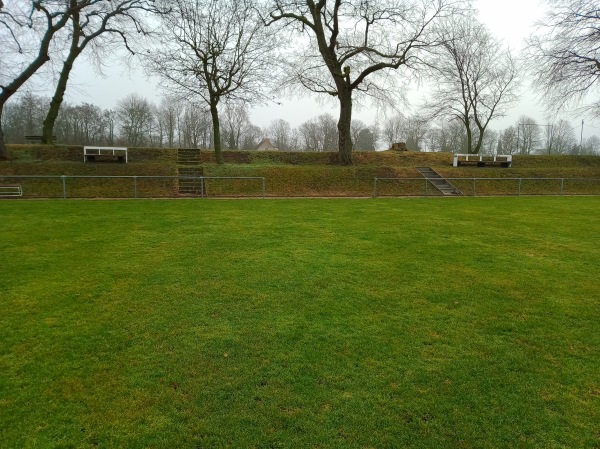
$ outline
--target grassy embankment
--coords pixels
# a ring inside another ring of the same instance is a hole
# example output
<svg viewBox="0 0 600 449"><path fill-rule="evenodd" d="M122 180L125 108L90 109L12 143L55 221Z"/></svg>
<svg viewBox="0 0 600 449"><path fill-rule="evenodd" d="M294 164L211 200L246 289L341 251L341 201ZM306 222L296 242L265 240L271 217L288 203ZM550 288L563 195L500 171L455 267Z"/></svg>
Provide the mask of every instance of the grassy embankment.
<svg viewBox="0 0 600 449"><path fill-rule="evenodd" d="M354 153L354 166L342 167L335 164L336 153L240 152L225 152L226 164L222 166L215 165L212 151L202 151L202 167L205 176L266 177L266 192L268 196L369 196L373 193L373 178L421 178L415 168L422 166L432 167L447 178L600 178L600 157L546 156L515 156L513 169L494 168L452 167L452 155L448 153L400 153L394 152L372 153ZM158 176L177 176L176 150L156 149L129 149L130 164L101 163L83 164L81 147L47 147L27 145L9 146L9 161L0 161L0 176L5 175L1 182L15 182L8 175ZM69 179L67 188L69 197L132 197L134 192L132 180L109 180ZM454 184L466 194L515 195L519 193L518 181L478 181L474 187L473 182L456 180ZM212 196L259 195L261 183L254 181L214 181L207 181L207 193ZM62 180L20 179L27 197L63 197ZM138 179L138 193L139 197L168 197L177 195L177 180ZM381 181L378 186L379 195L421 195L425 193L425 182L421 180L405 181ZM529 182L521 185L521 194L561 194L561 181ZM583 182L579 180L566 182L562 187L565 194L600 194L600 182ZM435 189L428 187L427 194L436 195Z"/></svg>
<svg viewBox="0 0 600 449"><path fill-rule="evenodd" d="M600 314L598 268L600 264L600 198L473 198L444 201L439 199L228 201L219 202L127 201L74 202L70 201L0 202L2 221L0 292L0 437L2 448L94 447L111 448L366 448L447 448L595 448L600 444Z"/></svg>

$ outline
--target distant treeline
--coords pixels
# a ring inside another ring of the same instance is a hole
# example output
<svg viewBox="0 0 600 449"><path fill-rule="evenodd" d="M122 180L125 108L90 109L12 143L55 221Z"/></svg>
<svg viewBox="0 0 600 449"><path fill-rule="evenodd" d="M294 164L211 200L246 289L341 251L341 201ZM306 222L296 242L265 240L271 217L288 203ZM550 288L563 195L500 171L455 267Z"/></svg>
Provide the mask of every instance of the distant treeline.
<svg viewBox="0 0 600 449"><path fill-rule="evenodd" d="M114 109L103 109L93 104L83 103L78 105L64 104L55 125L55 134L58 143L69 145L119 145L139 147L196 148L213 148L213 129L210 113L202 104L177 100L166 97L157 105L138 95L132 94L119 101ZM229 103L224 106L221 122L222 148L232 150L256 150L265 138L269 138L271 145L281 151L335 151L338 145L337 119L330 114L321 114L294 128L285 119L276 119L263 129L250 121L247 104L241 103ZM383 120L381 125L367 125L359 120L352 121L353 149L361 151L390 148L393 142L405 142L409 151L467 152L467 139L464 126L455 121L432 120L418 114L406 117L399 113ZM594 135L578 143L573 126L568 121L561 119L550 125L541 125L533 117L521 116L514 125L500 131L487 130L482 147L482 153L495 154L600 154L600 138ZM24 143L26 135L40 135L49 99L26 92L7 104L2 119L7 143Z"/></svg>

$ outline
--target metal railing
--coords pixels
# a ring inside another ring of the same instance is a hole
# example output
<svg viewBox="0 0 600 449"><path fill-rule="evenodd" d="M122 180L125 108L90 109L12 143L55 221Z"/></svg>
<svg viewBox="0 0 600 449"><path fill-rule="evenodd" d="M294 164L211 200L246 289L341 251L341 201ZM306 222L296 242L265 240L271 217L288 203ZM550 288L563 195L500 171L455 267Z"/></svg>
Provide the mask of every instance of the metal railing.
<svg viewBox="0 0 600 449"><path fill-rule="evenodd" d="M201 198L236 197L266 197L266 177L221 177L199 176L99 176L69 175L0 175L0 184L20 185L22 189L22 198L173 198L188 196ZM600 178L443 178L467 196L566 195L600 195ZM364 196L380 197L407 196L444 196L427 178L382 178L374 177L371 194L366 179ZM279 192L270 192L277 197ZM357 192L353 192L350 196L357 196ZM192 185L183 186L191 181Z"/></svg>
<svg viewBox="0 0 600 449"><path fill-rule="evenodd" d="M439 178L448 182L461 191L463 196L509 196L532 195L600 195L600 178ZM372 197L393 196L444 196L431 182L431 179L423 178L382 178L374 177Z"/></svg>
<svg viewBox="0 0 600 449"><path fill-rule="evenodd" d="M23 192L23 198L165 198L172 198L184 196L194 196L200 198L227 197L266 197L266 177L221 177L199 176L99 176L71 175L0 175L0 183L20 184ZM234 186L231 181L249 181L254 184L257 180L260 187ZM180 181L198 183L197 188L186 186L184 193L180 189ZM222 185L225 181L230 181L228 186Z"/></svg>

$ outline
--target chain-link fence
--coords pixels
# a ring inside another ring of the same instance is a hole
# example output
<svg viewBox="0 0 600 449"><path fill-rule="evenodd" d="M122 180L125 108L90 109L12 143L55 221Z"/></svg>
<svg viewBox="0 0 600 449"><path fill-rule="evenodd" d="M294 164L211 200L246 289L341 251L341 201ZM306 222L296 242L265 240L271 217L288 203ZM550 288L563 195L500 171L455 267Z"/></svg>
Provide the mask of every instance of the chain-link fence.
<svg viewBox="0 0 600 449"><path fill-rule="evenodd" d="M179 198L183 197L206 198L215 198L238 197L245 198L275 196L287 196L279 191L267 191L266 177L209 177L163 176L120 176L32 175L0 175L0 187L5 186L5 189L0 189L0 198L18 197L27 199L42 198ZM364 192L347 194L342 191L334 193L336 197L351 196L393 197L410 196L507 196L530 195L600 195L600 178L442 178L447 184L453 188L455 192L449 194L439 187L439 181L423 178L379 178L375 177L370 191L366 183ZM310 196L331 196L331 188L326 195L321 195L318 191L312 192Z"/></svg>
<svg viewBox="0 0 600 449"><path fill-rule="evenodd" d="M507 196L530 195L600 195L600 178L467 178L441 178L446 185L454 188L456 191L445 196ZM373 197L397 196L444 196L444 189L437 185L440 180L423 178L374 178Z"/></svg>
<svg viewBox="0 0 600 449"><path fill-rule="evenodd" d="M264 198L266 194L266 182L264 177L206 177L170 176L87 176L65 175L57 176L35 175L0 175L0 185L19 185L22 193L21 198L168 198L191 197L205 198L216 197L257 197ZM7 194L3 197L14 196Z"/></svg>

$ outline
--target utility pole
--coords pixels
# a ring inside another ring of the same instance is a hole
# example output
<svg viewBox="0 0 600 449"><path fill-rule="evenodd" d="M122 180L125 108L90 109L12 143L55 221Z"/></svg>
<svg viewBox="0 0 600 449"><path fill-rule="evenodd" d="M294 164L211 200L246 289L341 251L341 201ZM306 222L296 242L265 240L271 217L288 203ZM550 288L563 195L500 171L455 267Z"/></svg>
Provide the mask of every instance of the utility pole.
<svg viewBox="0 0 600 449"><path fill-rule="evenodd" d="M584 121L582 118L581 128L580 143L579 154L581 155L583 151L582 145L583 133Z"/></svg>

